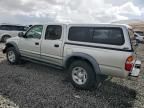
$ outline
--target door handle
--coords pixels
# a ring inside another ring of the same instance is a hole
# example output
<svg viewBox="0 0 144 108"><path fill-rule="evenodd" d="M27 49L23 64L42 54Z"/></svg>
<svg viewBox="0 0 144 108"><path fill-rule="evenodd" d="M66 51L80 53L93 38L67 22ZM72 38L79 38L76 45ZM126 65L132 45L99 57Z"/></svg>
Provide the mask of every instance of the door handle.
<svg viewBox="0 0 144 108"><path fill-rule="evenodd" d="M59 45L57 44L55 44L54 47L59 47Z"/></svg>
<svg viewBox="0 0 144 108"><path fill-rule="evenodd" d="M130 49L127 47L122 48L125 50L126 50Z"/></svg>
<svg viewBox="0 0 144 108"><path fill-rule="evenodd" d="M35 42L35 45L39 45L39 42Z"/></svg>

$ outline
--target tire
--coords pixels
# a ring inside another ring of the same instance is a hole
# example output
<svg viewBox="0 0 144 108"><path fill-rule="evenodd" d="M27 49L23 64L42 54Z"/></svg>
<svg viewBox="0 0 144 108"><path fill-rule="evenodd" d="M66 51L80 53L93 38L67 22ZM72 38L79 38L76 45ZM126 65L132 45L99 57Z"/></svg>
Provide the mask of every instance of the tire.
<svg viewBox="0 0 144 108"><path fill-rule="evenodd" d="M93 69L91 65L87 62L86 61L78 60L80 61L75 61L70 65L69 70L69 74L70 80L73 86L79 89L91 90L91 89L95 88L96 84L96 74ZM80 74L76 74L76 71L80 71L81 72L77 72ZM79 82L84 82L82 83L77 83ZM79 80L76 79L81 79L81 81ZM87 74L84 74L85 73Z"/></svg>
<svg viewBox="0 0 144 108"><path fill-rule="evenodd" d="M20 63L20 56L14 47L10 47L6 50L6 54L7 60L8 62L13 65L16 64ZM10 57L10 55L11 55L11 56ZM13 55L13 56L12 57L12 55Z"/></svg>
<svg viewBox="0 0 144 108"><path fill-rule="evenodd" d="M2 42L4 42L5 43L7 39L11 37L12 36L6 35L5 34L2 38Z"/></svg>

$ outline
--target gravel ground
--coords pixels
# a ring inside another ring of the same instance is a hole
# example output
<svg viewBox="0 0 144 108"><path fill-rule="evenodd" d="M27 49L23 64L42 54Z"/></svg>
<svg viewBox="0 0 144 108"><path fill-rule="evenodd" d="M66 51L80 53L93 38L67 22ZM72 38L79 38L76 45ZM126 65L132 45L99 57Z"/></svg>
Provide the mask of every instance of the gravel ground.
<svg viewBox="0 0 144 108"><path fill-rule="evenodd" d="M0 95L0 108L19 108L17 105L8 99Z"/></svg>
<svg viewBox="0 0 144 108"><path fill-rule="evenodd" d="M143 68L141 74L137 81L132 81L125 79L113 78L109 81L105 81L98 89L91 91L78 90L74 88L73 87L68 80L66 72L62 71L63 70L58 70L45 66L39 64L29 63L29 62L25 64L19 65L9 65L6 60L4 55L0 51L0 108L132 108L144 108L144 79L143 72L144 74ZM139 50L139 54L142 54L141 50L144 50L141 46L141 49ZM2 45L1 43L0 48L1 50Z"/></svg>

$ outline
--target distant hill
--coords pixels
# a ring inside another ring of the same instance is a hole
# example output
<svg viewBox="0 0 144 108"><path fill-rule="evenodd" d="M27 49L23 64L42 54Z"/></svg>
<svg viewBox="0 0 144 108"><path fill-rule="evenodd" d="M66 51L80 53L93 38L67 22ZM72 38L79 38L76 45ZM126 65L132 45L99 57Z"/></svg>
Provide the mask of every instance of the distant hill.
<svg viewBox="0 0 144 108"><path fill-rule="evenodd" d="M113 22L112 23L125 24L138 23L144 23L144 21L142 20L132 19L134 20L121 20Z"/></svg>
<svg viewBox="0 0 144 108"><path fill-rule="evenodd" d="M144 21L143 20L139 20L135 19L133 20L122 20L113 22L111 23L120 24L127 24L133 27L134 31L140 31L144 32Z"/></svg>

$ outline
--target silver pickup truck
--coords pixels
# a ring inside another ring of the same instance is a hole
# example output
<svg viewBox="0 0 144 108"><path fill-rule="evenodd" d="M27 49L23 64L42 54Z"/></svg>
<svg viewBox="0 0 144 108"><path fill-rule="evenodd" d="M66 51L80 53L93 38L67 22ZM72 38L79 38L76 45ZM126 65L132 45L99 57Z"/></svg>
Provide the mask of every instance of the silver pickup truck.
<svg viewBox="0 0 144 108"><path fill-rule="evenodd" d="M141 61L138 60L135 51L134 39L131 38L135 37L131 27L123 25L105 24L48 24L46 25L35 25L30 28L26 33L19 33L19 36L12 38L7 40L3 53L6 53L7 59L10 64L15 64L19 63L23 59L43 63L53 66L63 68L68 70L70 80L75 87L82 89L90 89L96 86L98 79L101 78L103 79L104 76L109 76L125 78L129 76L137 77L139 74L141 65Z"/></svg>

